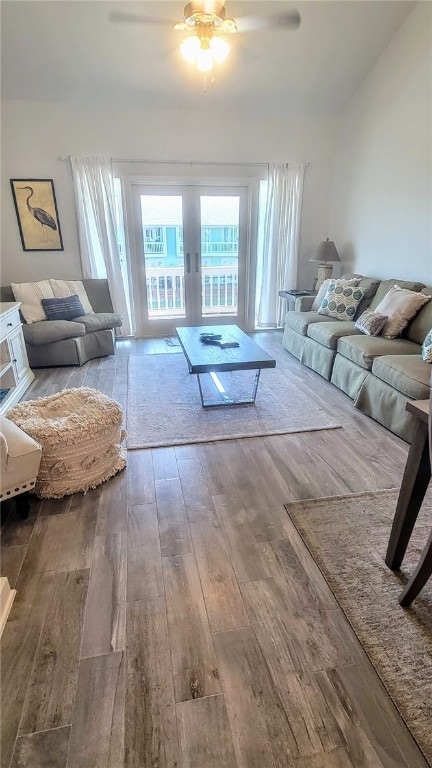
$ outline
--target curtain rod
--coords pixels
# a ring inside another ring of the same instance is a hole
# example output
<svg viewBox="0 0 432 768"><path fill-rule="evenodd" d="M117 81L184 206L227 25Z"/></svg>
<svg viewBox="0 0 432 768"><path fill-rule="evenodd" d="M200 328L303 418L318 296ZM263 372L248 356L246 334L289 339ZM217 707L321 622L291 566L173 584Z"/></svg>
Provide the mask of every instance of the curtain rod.
<svg viewBox="0 0 432 768"><path fill-rule="evenodd" d="M144 159L111 158L112 162L119 163L128 163L164 165L189 165L194 166L198 165L207 166L228 166L236 167L240 166L247 167L263 167L268 168L269 163L257 162L232 162L204 161L184 161ZM65 156L59 156L59 160L63 161L71 159L69 154ZM310 168L312 164L308 163L305 163L306 168Z"/></svg>

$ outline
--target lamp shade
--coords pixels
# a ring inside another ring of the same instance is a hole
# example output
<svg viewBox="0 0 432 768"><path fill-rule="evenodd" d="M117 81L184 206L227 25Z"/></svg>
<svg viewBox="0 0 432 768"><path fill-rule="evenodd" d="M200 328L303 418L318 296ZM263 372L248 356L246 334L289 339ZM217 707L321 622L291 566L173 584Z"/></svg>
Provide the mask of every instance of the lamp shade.
<svg viewBox="0 0 432 768"><path fill-rule="evenodd" d="M310 259L311 262L325 263L328 262L339 262L340 258L336 248L335 243L327 238L327 239L319 244L315 257Z"/></svg>

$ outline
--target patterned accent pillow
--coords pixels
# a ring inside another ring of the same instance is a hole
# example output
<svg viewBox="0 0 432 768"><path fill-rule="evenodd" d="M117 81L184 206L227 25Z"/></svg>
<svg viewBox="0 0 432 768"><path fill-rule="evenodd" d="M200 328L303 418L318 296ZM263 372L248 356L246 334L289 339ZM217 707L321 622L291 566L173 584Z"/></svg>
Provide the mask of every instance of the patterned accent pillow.
<svg viewBox="0 0 432 768"><path fill-rule="evenodd" d="M65 298L74 295L78 295L85 313L86 314L95 314L88 298L87 293L83 284L82 281L49 279L50 284L53 292L53 296L57 298Z"/></svg>
<svg viewBox="0 0 432 768"><path fill-rule="evenodd" d="M355 328L367 335L374 336L378 336L383 328L388 319L387 316L379 314L370 309L366 309L355 322Z"/></svg>
<svg viewBox="0 0 432 768"><path fill-rule="evenodd" d="M317 312L326 294L328 287L331 282L336 282L335 279L327 278L321 285L315 298L311 308L311 311ZM345 282L348 285L358 285L360 278L341 278L336 281L339 283Z"/></svg>
<svg viewBox="0 0 432 768"><path fill-rule="evenodd" d="M86 315L77 294L72 296L63 298L42 299L42 305L46 314L47 320L71 320Z"/></svg>
<svg viewBox="0 0 432 768"><path fill-rule="evenodd" d="M428 333L422 345L422 360L427 363L432 364L432 328Z"/></svg>
<svg viewBox="0 0 432 768"><path fill-rule="evenodd" d="M43 281L28 283L11 283L11 287L16 301L21 302L20 311L27 324L47 319L41 301L45 298L54 298L54 294L50 284L49 280L41 280Z"/></svg>
<svg viewBox="0 0 432 768"><path fill-rule="evenodd" d="M338 280L334 280L329 285L325 296L317 313L342 320L353 320L360 302L364 295L364 290L356 286L346 285L346 281Z"/></svg>

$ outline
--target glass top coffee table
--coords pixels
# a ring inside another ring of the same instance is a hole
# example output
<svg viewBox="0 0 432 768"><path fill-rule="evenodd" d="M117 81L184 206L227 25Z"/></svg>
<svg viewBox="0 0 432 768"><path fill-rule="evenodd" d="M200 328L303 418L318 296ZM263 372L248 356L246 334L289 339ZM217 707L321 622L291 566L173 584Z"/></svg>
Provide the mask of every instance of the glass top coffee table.
<svg viewBox="0 0 432 768"><path fill-rule="evenodd" d="M255 403L261 368L275 368L277 362L254 342L239 328L235 325L223 325L219 326L205 326L183 327L176 328L176 332L187 361L190 374L197 375L200 396L203 407L226 406ZM251 398L238 399L229 395L226 391L217 374L221 372L238 371L255 371ZM201 333L221 334L223 342L238 342L239 346L225 349L216 346L204 344L200 339ZM216 388L218 395L218 400L208 400L204 398L201 378L201 374L209 374Z"/></svg>

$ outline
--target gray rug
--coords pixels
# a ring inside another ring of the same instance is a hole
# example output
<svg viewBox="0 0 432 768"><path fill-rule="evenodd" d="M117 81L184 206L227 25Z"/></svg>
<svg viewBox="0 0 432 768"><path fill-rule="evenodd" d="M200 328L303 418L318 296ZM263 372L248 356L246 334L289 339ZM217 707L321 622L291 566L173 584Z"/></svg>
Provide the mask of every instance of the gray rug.
<svg viewBox="0 0 432 768"><path fill-rule="evenodd" d="M400 573L393 573L385 566L384 559L398 494L395 490L303 501L287 504L286 509L352 626L358 638L408 727L428 760L432 762L432 580L430 580L409 609L402 609L398 602L398 596L417 563L432 526L432 489L423 505Z"/></svg>
<svg viewBox="0 0 432 768"><path fill-rule="evenodd" d="M336 428L340 426L337 420L314 401L308 391L300 388L286 370L280 367L262 371L256 404L208 409L202 409L196 376L190 376L184 355L160 355L130 356L128 366L128 392L127 415L128 449L134 449L234 439L246 437ZM253 371L219 375L228 391L235 391L236 395L250 393L252 389ZM207 396L216 392L209 376L204 376Z"/></svg>

